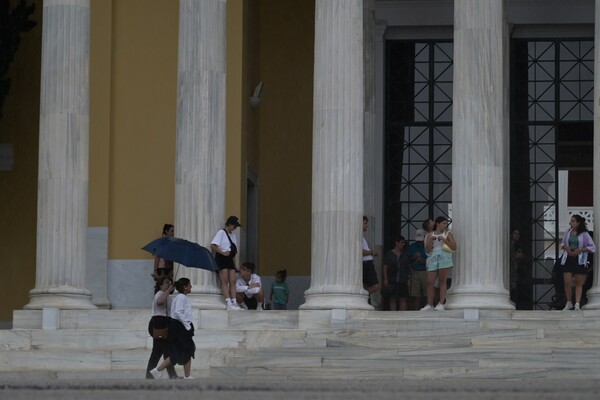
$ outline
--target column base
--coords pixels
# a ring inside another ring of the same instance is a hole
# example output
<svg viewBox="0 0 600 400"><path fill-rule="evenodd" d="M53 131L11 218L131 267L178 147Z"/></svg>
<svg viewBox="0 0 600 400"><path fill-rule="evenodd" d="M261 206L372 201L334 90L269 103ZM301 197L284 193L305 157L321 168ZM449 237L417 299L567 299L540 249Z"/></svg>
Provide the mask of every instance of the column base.
<svg viewBox="0 0 600 400"><path fill-rule="evenodd" d="M354 294L305 294L305 303L298 308L301 310L324 310L332 309L373 310L374 308L368 302L368 295Z"/></svg>
<svg viewBox="0 0 600 400"><path fill-rule="evenodd" d="M196 294L192 293L188 295L194 309L207 310L226 310L226 305L223 296L219 294L208 294L204 293Z"/></svg>
<svg viewBox="0 0 600 400"><path fill-rule="evenodd" d="M514 310L515 306L511 303L509 293L472 292L459 292L455 291L451 293L448 293L445 307L450 310L463 309L479 309L502 310Z"/></svg>
<svg viewBox="0 0 600 400"><path fill-rule="evenodd" d="M588 310L599 310L600 308L600 290L594 288L587 291L586 295L588 300L588 302L583 308L583 309Z"/></svg>
<svg viewBox="0 0 600 400"><path fill-rule="evenodd" d="M30 302L23 309L40 309L47 308L70 309L76 310L81 309L85 310L98 309L92 302L92 294L87 290L66 286L61 287L42 289L34 289L30 291Z"/></svg>

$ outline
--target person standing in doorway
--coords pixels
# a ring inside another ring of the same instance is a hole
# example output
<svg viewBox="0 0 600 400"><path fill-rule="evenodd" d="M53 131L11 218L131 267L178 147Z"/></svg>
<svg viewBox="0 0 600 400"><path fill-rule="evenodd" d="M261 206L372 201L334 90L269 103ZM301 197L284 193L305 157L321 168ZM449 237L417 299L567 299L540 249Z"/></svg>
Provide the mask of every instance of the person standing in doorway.
<svg viewBox="0 0 600 400"><path fill-rule="evenodd" d="M411 302L409 310L419 310L421 307L421 302L427 295L427 281L426 262L427 256L425 249L424 241L426 232L421 229L415 230L414 242L410 244L407 250L407 256L410 268L411 282L409 289Z"/></svg>
<svg viewBox="0 0 600 400"><path fill-rule="evenodd" d="M385 254L383 268L383 284L389 294L389 311L407 311L407 301L409 296L408 285L410 275L408 271L408 260L406 253L407 242L403 236L399 236L394 239L394 245L392 249Z"/></svg>
<svg viewBox="0 0 600 400"><path fill-rule="evenodd" d="M211 247L215 254L215 258L219 271L222 293L225 299L227 310L242 310L236 301L236 284L237 273L235 259L238 249L238 243L234 232L236 228L241 226L238 216L230 216L225 223L225 227L217 232L211 242Z"/></svg>
<svg viewBox="0 0 600 400"><path fill-rule="evenodd" d="M446 298L448 274L453 266L452 254L451 252L456 250L456 243L452 234L448 229L448 218L441 216L436 219L433 231L427 234L425 241L425 247L428 257L426 261L427 277L427 305L420 310L425 311L434 309L437 311L445 311L444 305ZM435 307L433 306L435 293L434 285L437 279L439 279L439 290L440 288L439 302Z"/></svg>
<svg viewBox="0 0 600 400"><path fill-rule="evenodd" d="M580 310L580 306L583 290L583 285L589 272L588 253L595 253L595 245L586 227L586 219L577 214L572 216L569 223L570 229L565 232L562 241L561 248L563 252L561 259L561 264L564 269L564 284L567 303L563 310ZM573 280L575 285L575 304L573 305L573 299L572 286Z"/></svg>

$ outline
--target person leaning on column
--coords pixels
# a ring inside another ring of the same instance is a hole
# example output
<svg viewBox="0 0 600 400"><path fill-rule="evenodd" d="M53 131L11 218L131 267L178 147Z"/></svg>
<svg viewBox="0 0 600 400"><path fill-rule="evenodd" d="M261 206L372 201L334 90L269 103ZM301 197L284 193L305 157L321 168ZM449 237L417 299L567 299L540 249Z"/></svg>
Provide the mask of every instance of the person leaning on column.
<svg viewBox="0 0 600 400"><path fill-rule="evenodd" d="M370 295L378 291L380 287L376 271L374 266L373 259L379 255L375 250L370 250L367 240L363 237L362 253L363 255L363 286L365 290L369 293L369 304L370 302ZM368 230L369 222L368 218L365 216L363 216L363 232L366 232Z"/></svg>

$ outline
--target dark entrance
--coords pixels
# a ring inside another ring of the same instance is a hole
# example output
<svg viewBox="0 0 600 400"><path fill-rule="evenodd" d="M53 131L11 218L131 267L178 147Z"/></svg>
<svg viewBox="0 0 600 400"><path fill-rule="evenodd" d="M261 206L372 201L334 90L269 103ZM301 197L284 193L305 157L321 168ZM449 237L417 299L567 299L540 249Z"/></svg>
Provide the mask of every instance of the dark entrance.
<svg viewBox="0 0 600 400"><path fill-rule="evenodd" d="M556 288L552 273L566 221L559 221L559 215L569 215L559 210L559 176L569 176L569 197L563 201L571 213L580 211L571 206L592 205L591 184L584 178L592 170L593 106L593 38L557 40L512 39L511 44L511 133L511 196L511 229L520 229L519 247L525 255L511 279L512 295L518 309L547 309L556 306ZM452 78L452 41L446 40L399 41L386 41L386 74L384 236L387 249L392 235L399 233L411 241L415 231L426 218L441 215L451 216ZM591 186L572 195L574 185L585 186L586 182Z"/></svg>
<svg viewBox="0 0 600 400"><path fill-rule="evenodd" d="M518 245L525 255L517 266L516 281L511 281L512 291L511 296L519 309L544 309L561 307L557 303L555 283L560 291L561 282L553 279L553 268L558 255L564 227L568 221L561 221L558 215L569 215L559 208L571 205L566 199L559 204L560 171L592 170L593 106L593 39L567 40L547 40L513 39L511 47L511 211L511 229L519 229L521 238Z"/></svg>
<svg viewBox="0 0 600 400"><path fill-rule="evenodd" d="M453 45L449 40L407 41L395 40L386 42L386 75L385 160L384 234L386 249L388 249L393 235L400 234L412 242L415 232L427 218L451 214L452 107Z"/></svg>

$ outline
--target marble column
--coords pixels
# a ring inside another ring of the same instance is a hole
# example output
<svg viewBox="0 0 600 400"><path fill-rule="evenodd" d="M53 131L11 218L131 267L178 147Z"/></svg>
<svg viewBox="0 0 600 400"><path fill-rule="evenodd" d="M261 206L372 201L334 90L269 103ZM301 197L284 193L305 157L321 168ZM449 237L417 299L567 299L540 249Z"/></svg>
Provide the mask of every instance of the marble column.
<svg viewBox="0 0 600 400"><path fill-rule="evenodd" d="M96 309L91 300L91 292L85 288L86 276L86 242L88 198L89 87L90 0L44 0L43 5L41 82L39 150L36 280L35 288L30 291L30 301L24 308L29 309L55 308L66 309Z"/></svg>
<svg viewBox="0 0 600 400"><path fill-rule="evenodd" d="M594 114L593 163L593 204L594 226L600 228L600 134L600 0L595 0L595 19L594 52ZM600 250L597 251L593 261L593 282L592 287L587 292L588 302L583 309L600 309L600 288L599 273L600 257L598 255ZM598 249L600 245L600 235L595 235L595 243Z"/></svg>
<svg viewBox="0 0 600 400"><path fill-rule="evenodd" d="M176 232L178 236L210 248L210 242L216 232L225 225L225 214L226 123L225 119L226 79L226 0L180 0L178 75L175 216ZM190 277L193 287L190 297L194 307L204 309L225 309L225 304L218 286L216 273L179 266L178 276Z"/></svg>
<svg viewBox="0 0 600 400"><path fill-rule="evenodd" d="M363 65L363 0L317 0L315 6L315 39L313 129L312 219L312 265L311 286L305 293L306 300L300 309L372 309L367 300L367 294L362 287L362 260L363 168L364 90Z"/></svg>
<svg viewBox="0 0 600 400"><path fill-rule="evenodd" d="M363 34L364 38L363 42L364 64L364 132L363 151L364 155L363 176L364 181L363 188L364 214L369 217L370 223L370 232L373 232L375 225L375 182L376 178L375 173L375 88L374 63L375 49L375 13L374 0L364 0L363 17ZM374 235L371 233L367 232L369 245L374 246Z"/></svg>
<svg viewBox="0 0 600 400"><path fill-rule="evenodd" d="M452 288L447 297L447 309L479 308L484 309L514 309L509 299L509 293L504 284L504 268L508 265L509 215L509 145L509 134L507 122L507 30L504 0L454 0L454 79L453 120L453 185L452 190L453 228L458 247L455 256L455 268Z"/></svg>

